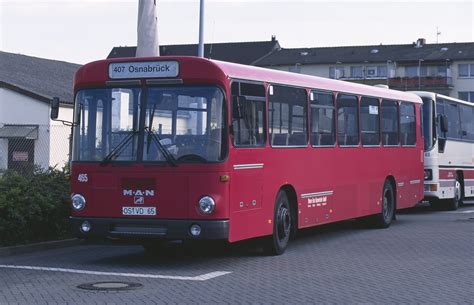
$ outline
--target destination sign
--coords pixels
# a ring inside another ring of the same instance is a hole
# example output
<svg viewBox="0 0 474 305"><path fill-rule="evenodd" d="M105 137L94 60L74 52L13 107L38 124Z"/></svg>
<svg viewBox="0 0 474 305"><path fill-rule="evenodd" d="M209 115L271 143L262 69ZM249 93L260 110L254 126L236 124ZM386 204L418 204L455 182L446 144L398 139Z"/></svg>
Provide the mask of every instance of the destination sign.
<svg viewBox="0 0 474 305"><path fill-rule="evenodd" d="M146 78L162 78L177 77L179 73L179 66L178 62L174 61L149 61L145 62L136 62L114 63L109 64L109 78L114 79Z"/></svg>

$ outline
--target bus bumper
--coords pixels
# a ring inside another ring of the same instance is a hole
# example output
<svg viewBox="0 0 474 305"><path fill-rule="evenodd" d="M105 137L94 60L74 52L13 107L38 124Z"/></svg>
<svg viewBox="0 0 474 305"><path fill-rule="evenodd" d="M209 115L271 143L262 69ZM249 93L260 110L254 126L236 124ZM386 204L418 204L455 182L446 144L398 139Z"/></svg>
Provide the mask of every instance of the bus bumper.
<svg viewBox="0 0 474 305"><path fill-rule="evenodd" d="M161 220L139 219L108 218L70 217L72 232L75 237L89 239L147 239L152 238L170 240L190 239L207 240L228 240L229 234L229 220ZM200 234L196 236L191 234L191 226L198 225L201 229ZM86 232L83 225L86 221L90 230Z"/></svg>

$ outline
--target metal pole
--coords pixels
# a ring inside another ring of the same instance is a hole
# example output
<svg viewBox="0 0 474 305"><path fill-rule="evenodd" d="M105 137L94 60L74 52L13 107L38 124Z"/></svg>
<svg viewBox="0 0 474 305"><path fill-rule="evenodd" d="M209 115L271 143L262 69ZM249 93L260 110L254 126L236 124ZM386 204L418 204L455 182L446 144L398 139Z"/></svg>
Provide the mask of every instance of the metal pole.
<svg viewBox="0 0 474 305"><path fill-rule="evenodd" d="M199 36L198 55L200 57L204 57L204 0L200 0L200 15L199 32Z"/></svg>

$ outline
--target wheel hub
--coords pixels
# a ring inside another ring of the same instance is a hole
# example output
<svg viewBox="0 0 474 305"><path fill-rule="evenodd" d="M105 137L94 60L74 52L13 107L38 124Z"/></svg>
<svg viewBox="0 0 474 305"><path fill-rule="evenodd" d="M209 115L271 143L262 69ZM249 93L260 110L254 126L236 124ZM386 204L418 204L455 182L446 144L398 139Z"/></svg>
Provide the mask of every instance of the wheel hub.
<svg viewBox="0 0 474 305"><path fill-rule="evenodd" d="M284 239L285 238L289 235L291 227L291 219L289 210L284 206L283 206L279 208L278 219L278 223L277 225L278 229L278 233L280 240Z"/></svg>

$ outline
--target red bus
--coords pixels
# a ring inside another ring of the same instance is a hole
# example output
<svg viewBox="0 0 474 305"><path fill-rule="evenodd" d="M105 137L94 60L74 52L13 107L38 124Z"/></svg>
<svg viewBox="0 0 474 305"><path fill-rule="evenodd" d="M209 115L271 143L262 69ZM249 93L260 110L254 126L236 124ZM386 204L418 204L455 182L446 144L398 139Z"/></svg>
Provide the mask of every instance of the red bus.
<svg viewBox="0 0 474 305"><path fill-rule="evenodd" d="M131 239L144 244L154 240L221 239L230 242L265 236L267 251L276 254L284 253L291 236L299 229L370 215L378 227L388 227L394 218L396 210L411 207L423 198L423 143L420 121L421 98L413 94L316 77L192 57L157 57L153 58L126 58L97 61L81 67L76 74L74 86L75 98L72 159L71 166L72 194L72 224L76 235L83 238Z"/></svg>

